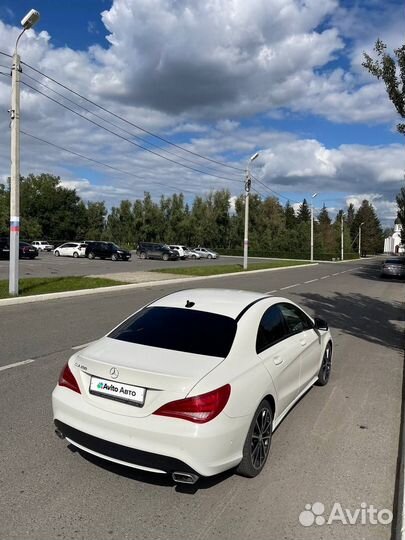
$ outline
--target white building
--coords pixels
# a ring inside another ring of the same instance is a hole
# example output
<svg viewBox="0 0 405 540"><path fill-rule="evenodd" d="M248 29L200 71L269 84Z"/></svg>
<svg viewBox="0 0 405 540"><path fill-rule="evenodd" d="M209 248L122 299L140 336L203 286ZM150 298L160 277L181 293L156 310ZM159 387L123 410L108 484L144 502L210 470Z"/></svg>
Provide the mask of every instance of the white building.
<svg viewBox="0 0 405 540"><path fill-rule="evenodd" d="M402 227L398 220L395 220L394 230L393 234L389 237L385 239L384 244L384 253L390 254L405 253L405 246L401 244L401 233Z"/></svg>

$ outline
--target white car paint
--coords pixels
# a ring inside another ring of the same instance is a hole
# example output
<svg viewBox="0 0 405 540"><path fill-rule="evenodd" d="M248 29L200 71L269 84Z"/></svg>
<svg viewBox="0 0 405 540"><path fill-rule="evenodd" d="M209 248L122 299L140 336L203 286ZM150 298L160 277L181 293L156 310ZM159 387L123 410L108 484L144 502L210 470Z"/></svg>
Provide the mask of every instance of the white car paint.
<svg viewBox="0 0 405 540"><path fill-rule="evenodd" d="M55 248L53 252L55 256L61 256L80 257L84 257L86 248L84 244L80 242L67 242Z"/></svg>
<svg viewBox="0 0 405 540"><path fill-rule="evenodd" d="M34 241L30 244L37 248L38 251L49 251L53 250L54 246L45 241Z"/></svg>
<svg viewBox="0 0 405 540"><path fill-rule="evenodd" d="M149 304L149 308L176 308L187 310L186 303L191 300L195 304L189 309L218 314L237 320L237 331L228 355L224 358L171 350L123 341L106 336L77 352L70 358L68 365L80 389L79 393L58 384L52 394L53 415L56 421L83 433L121 446L178 460L201 476L211 476L238 465L241 460L244 443L255 412L263 398L270 396L275 405L273 431L299 398L316 382L326 346L332 342L330 331L310 329L288 337L259 353L256 352L256 338L259 324L265 312L273 306L283 304L297 306L288 300L253 292L217 289L192 289L171 294ZM207 423L195 423L188 420L153 414L157 409L170 402L204 394L224 386L231 385L230 397L221 413ZM118 369L120 382L146 388L145 404L141 407L91 394L89 390L91 375L112 381L110 369ZM139 462L123 459L121 455L109 455L67 433L66 437L73 445L106 459L132 467L163 473L172 471L156 466L155 462Z"/></svg>

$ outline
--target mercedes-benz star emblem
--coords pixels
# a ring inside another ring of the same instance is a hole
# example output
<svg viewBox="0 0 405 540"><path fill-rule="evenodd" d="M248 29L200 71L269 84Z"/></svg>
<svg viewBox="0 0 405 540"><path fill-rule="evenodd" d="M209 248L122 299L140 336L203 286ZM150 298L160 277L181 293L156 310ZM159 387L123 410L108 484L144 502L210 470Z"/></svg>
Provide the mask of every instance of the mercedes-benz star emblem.
<svg viewBox="0 0 405 540"><path fill-rule="evenodd" d="M119 372L117 368L113 367L110 370L110 374L113 379L114 379L118 378L119 374Z"/></svg>

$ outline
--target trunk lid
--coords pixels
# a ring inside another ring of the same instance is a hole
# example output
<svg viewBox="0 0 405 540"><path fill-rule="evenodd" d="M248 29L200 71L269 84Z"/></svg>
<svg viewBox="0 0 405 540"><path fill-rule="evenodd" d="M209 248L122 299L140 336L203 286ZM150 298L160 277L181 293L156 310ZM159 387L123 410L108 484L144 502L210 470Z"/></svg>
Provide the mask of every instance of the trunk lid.
<svg viewBox="0 0 405 540"><path fill-rule="evenodd" d="M70 367L80 386L84 398L100 409L120 414L137 417L147 416L164 404L174 400L184 398L198 381L223 361L223 358L200 355L141 345L105 337L86 348L76 355L70 363ZM144 404L140 406L115 400L90 393L90 385L92 376L112 382L116 387L120 383L146 389ZM117 370L112 372L113 367Z"/></svg>

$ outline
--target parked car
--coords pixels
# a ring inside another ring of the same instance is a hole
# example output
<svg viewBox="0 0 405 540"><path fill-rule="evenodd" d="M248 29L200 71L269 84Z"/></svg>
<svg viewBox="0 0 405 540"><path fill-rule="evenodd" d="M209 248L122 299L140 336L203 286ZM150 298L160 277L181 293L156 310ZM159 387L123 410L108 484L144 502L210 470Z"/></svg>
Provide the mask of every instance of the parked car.
<svg viewBox="0 0 405 540"><path fill-rule="evenodd" d="M219 258L219 254L212 250L207 248L202 247L198 247L193 249L193 252L199 254L201 258L214 259L215 259Z"/></svg>
<svg viewBox="0 0 405 540"><path fill-rule="evenodd" d="M190 248L187 249L189 250L188 253L187 258L194 259L201 259L201 255L192 249Z"/></svg>
<svg viewBox="0 0 405 540"><path fill-rule="evenodd" d="M182 245L174 245L170 244L168 247L172 250L177 251L180 259L184 260L188 257L189 253L189 251L187 247Z"/></svg>
<svg viewBox="0 0 405 540"><path fill-rule="evenodd" d="M170 249L169 245L159 243L141 242L137 247L137 254L139 258L144 259L160 259L165 261L170 260L179 260L179 254L176 250Z"/></svg>
<svg viewBox="0 0 405 540"><path fill-rule="evenodd" d="M382 263L381 272L381 277L394 277L405 278L405 258L398 257L396 258L391 258L387 259Z"/></svg>
<svg viewBox="0 0 405 540"><path fill-rule="evenodd" d="M331 373L333 342L326 321L311 317L290 300L255 292L219 289L189 289L167 295L141 308L104 337L74 354L64 366L52 395L53 414L57 435L83 451L111 461L152 472L169 473L176 482L193 483L201 476L210 476L235 467L241 476L254 477L262 471L269 454L272 433L291 409L314 384L327 385Z"/></svg>
<svg viewBox="0 0 405 540"><path fill-rule="evenodd" d="M86 244L78 242L67 242L55 248L53 252L55 256L68 256L76 258L85 256Z"/></svg>
<svg viewBox="0 0 405 540"><path fill-rule="evenodd" d="M85 254L89 259L93 259L97 257L104 259L110 259L114 261L123 260L127 261L131 258L131 254L129 251L122 248L111 242L95 241L88 243L86 247Z"/></svg>
<svg viewBox="0 0 405 540"><path fill-rule="evenodd" d="M38 256L38 250L33 246L27 242L21 241L19 244L19 258L22 259L24 258L33 259ZM10 247L8 238L0 238L0 258L8 260L10 256Z"/></svg>
<svg viewBox="0 0 405 540"><path fill-rule="evenodd" d="M19 258L24 258L33 259L38 256L38 252L37 248L31 245L30 243L21 241L20 243L19 241Z"/></svg>
<svg viewBox="0 0 405 540"><path fill-rule="evenodd" d="M33 241L31 244L39 251L52 251L54 248L55 247L46 241Z"/></svg>

